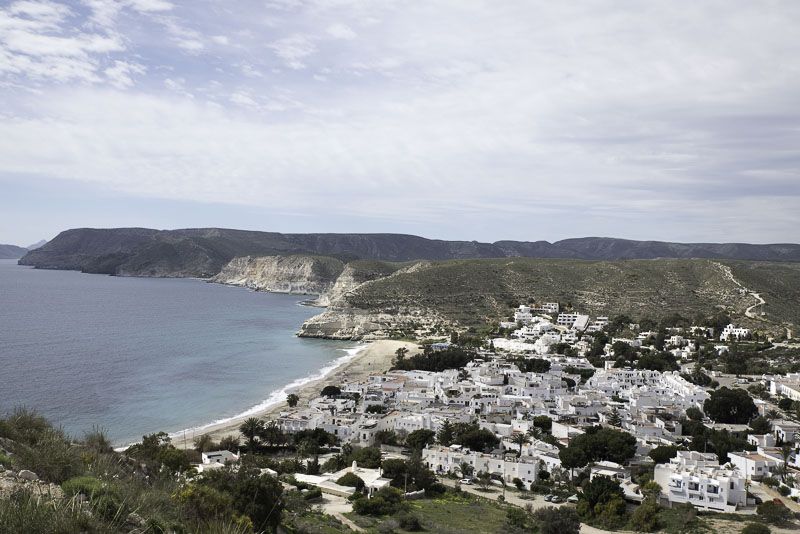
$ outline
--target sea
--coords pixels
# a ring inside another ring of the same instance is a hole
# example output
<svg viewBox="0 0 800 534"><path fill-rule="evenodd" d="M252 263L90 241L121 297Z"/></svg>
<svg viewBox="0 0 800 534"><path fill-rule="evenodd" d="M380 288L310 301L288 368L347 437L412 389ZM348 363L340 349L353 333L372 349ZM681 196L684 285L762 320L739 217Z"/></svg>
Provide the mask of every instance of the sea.
<svg viewBox="0 0 800 534"><path fill-rule="evenodd" d="M122 446L141 440L143 435L161 431L175 434L195 432L198 428L262 409L285 398L287 389L318 377L356 354L360 347L350 342L297 338L295 334L302 322L322 310L301 304L301 296L258 292L191 279L134 278L87 274L71 271L42 270L17 265L15 260L0 260L0 415L19 407L34 409L76 438L96 428L104 430L115 445Z"/></svg>

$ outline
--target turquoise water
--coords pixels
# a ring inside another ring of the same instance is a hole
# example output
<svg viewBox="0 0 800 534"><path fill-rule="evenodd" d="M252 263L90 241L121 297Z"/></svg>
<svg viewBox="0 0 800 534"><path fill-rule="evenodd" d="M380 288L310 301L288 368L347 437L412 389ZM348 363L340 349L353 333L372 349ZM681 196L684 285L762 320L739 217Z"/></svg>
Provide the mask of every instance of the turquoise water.
<svg viewBox="0 0 800 534"><path fill-rule="evenodd" d="M121 278L64 271L48 271L19 266L12 260L0 260L0 413L21 405L34 408L76 437L96 426L104 428L115 443L124 444L140 439L143 434L161 431L174 432L240 414L248 409L283 396L284 385L315 373L351 352L352 343L296 338L294 334L304 320L322 310L299 305L299 296L260 293L188 279Z"/></svg>

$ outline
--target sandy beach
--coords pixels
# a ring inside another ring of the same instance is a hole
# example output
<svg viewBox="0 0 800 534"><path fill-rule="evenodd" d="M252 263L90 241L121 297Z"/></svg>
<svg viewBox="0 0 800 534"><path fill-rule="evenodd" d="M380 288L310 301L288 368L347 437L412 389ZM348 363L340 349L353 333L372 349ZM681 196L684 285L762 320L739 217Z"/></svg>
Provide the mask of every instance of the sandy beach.
<svg viewBox="0 0 800 534"><path fill-rule="evenodd" d="M411 355L420 351L417 344L409 342L386 340L379 340L366 343L363 349L359 350L353 358L346 361L321 377L303 384L296 388L288 389L286 393L296 393L300 398L298 408L307 406L309 400L317 396L324 385L332 384L340 386L345 383L361 381L372 374L378 374L389 370L397 348L406 347ZM202 435L210 435L215 442L228 435L239 435L238 428L242 421L250 417L269 419L277 416L279 412L289 410L285 398L278 402L259 411L206 427L200 430L186 431L185 438L183 433L173 436L173 444L179 448L192 448L194 439Z"/></svg>

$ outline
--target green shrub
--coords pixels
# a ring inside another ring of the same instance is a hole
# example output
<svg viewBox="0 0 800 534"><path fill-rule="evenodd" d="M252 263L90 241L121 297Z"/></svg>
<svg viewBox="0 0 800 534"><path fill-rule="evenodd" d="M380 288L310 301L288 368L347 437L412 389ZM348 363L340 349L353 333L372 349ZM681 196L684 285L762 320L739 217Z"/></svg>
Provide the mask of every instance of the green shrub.
<svg viewBox="0 0 800 534"><path fill-rule="evenodd" d="M78 476L70 479L62 483L61 487L65 495L70 496L81 494L89 498L98 497L106 491L104 483L100 480L94 477L88 476Z"/></svg>
<svg viewBox="0 0 800 534"><path fill-rule="evenodd" d="M776 500L774 501L765 501L757 506L757 514L762 517L766 521L772 523L779 523L787 521L792 517L792 513L784 504Z"/></svg>
<svg viewBox="0 0 800 534"><path fill-rule="evenodd" d="M119 501L117 497L109 493L104 493L92 501L94 512L100 517L108 521L113 521L127 516L127 512L124 504Z"/></svg>
<svg viewBox="0 0 800 534"><path fill-rule="evenodd" d="M315 488L308 491L303 494L303 498L306 500L311 500L318 499L322 497L322 493L321 489L317 488Z"/></svg>
<svg viewBox="0 0 800 534"><path fill-rule="evenodd" d="M206 521L219 518L221 519L230 517L233 512L233 501L231 496L211 487L200 484L191 484L177 494L177 499L183 506L188 517L196 521Z"/></svg>
<svg viewBox="0 0 800 534"><path fill-rule="evenodd" d="M372 498L361 498L353 501L353 510L360 515L368 515L375 516L390 515L396 513L404 508L402 499L404 494L395 488L389 487L385 487L374 494Z"/></svg>
<svg viewBox="0 0 800 534"><path fill-rule="evenodd" d="M12 461L10 457L9 456L2 453L0 453L0 465L5 466L3 467L8 467L12 465Z"/></svg>
<svg viewBox="0 0 800 534"><path fill-rule="evenodd" d="M778 488L778 492L783 496L785 497L790 495L791 493L791 489L787 486L783 486L783 485Z"/></svg>
<svg viewBox="0 0 800 534"><path fill-rule="evenodd" d="M773 477L765 477L762 479L762 483L770 487L777 488L780 484L779 480Z"/></svg>
<svg viewBox="0 0 800 534"><path fill-rule="evenodd" d="M539 508L534 513L534 518L537 522L540 534L578 534L580 530L580 521L577 513L573 508L567 507L551 507Z"/></svg>
<svg viewBox="0 0 800 534"><path fill-rule="evenodd" d="M741 534L771 534L771 529L767 526L760 523L748 523L741 532Z"/></svg>
<svg viewBox="0 0 800 534"><path fill-rule="evenodd" d="M101 530L95 520L82 513L79 506L74 506L68 501L57 501L47 502L33 496L27 492L17 492L8 498L0 499L0 534L38 533L59 534L71 534L77 532L97 532Z"/></svg>
<svg viewBox="0 0 800 534"><path fill-rule="evenodd" d="M360 491L366 486L363 480L352 472L348 472L337 480L336 483L342 486L353 487L358 491Z"/></svg>
<svg viewBox="0 0 800 534"><path fill-rule="evenodd" d="M414 532L423 530L420 522L418 518L414 515L407 512L401 512L395 515L401 529L408 531Z"/></svg>
<svg viewBox="0 0 800 534"><path fill-rule="evenodd" d="M83 466L74 446L58 431L47 430L38 436L35 445L25 446L20 446L16 453L17 464L21 467L31 470L44 480L59 484L83 472Z"/></svg>

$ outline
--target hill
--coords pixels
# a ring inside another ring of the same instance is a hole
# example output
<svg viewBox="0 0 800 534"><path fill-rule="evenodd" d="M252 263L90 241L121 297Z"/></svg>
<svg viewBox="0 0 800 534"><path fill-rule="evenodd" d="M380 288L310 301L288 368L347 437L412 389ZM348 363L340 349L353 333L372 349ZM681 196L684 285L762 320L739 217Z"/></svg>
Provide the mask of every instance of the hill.
<svg viewBox="0 0 800 534"><path fill-rule="evenodd" d="M456 327L478 327L508 317L516 305L534 298L539 302L558 301L564 306L595 315L627 314L636 319L649 318L657 320L677 313L690 320L723 312L741 324L769 327L800 324L800 263L722 262L704 259L677 259L601 261L514 258L504 259L421 262L387 276L360 285L332 302L328 310L305 323L300 334L313 337L353 337L420 334L429 335ZM766 301L764 317L747 317L745 311L757 302L752 292L758 292Z"/></svg>
<svg viewBox="0 0 800 534"><path fill-rule="evenodd" d="M13 245L0 244L0 259L15 259L22 258L28 251L27 249Z"/></svg>
<svg viewBox="0 0 800 534"><path fill-rule="evenodd" d="M334 257L344 261L360 259L400 262L416 260L441 260L520 257L602 260L672 258L697 258L778 261L800 261L800 244L755 245L734 243L726 244L688 244L589 237L555 242L539 241L534 242L500 241L494 243L434 240L411 235L395 234L288 234L211 228L203 229L157 230L141 228L95 229L82 228L64 231L40 248L28 252L19 263L40 268L81 270L85 272L137 276L182 277L210 277L216 275L233 257L281 255L321 255Z"/></svg>

